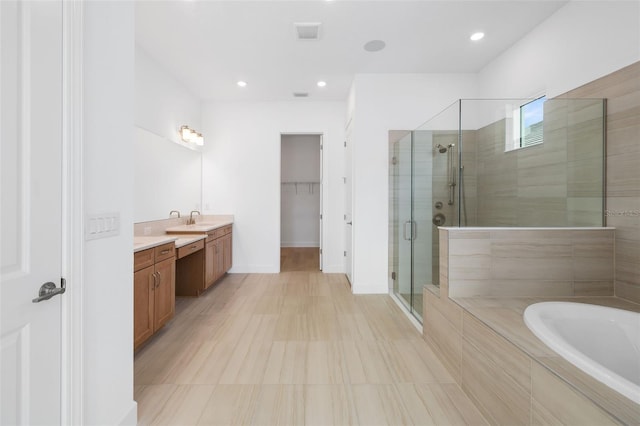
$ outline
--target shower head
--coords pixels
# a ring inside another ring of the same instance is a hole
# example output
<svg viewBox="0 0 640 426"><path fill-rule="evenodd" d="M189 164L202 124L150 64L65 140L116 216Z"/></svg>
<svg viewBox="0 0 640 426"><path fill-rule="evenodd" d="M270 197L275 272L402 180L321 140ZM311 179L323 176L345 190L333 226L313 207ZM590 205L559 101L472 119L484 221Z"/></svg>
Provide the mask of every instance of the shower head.
<svg viewBox="0 0 640 426"><path fill-rule="evenodd" d="M440 144L437 144L435 148L440 152L438 153L446 153L448 149L448 147L446 147Z"/></svg>

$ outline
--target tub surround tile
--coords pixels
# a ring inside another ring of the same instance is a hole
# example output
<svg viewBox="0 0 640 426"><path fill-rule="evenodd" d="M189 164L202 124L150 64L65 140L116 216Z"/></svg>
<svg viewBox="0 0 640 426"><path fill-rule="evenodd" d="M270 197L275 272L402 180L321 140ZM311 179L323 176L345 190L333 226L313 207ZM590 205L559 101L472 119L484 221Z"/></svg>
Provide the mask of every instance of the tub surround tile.
<svg viewBox="0 0 640 426"><path fill-rule="evenodd" d="M462 388L476 403L479 409L491 424L510 425L528 425L530 416L530 393L518 385L509 375L504 373L504 369L496 363L492 356L486 356L464 338L463 343L462 370Z"/></svg>
<svg viewBox="0 0 640 426"><path fill-rule="evenodd" d="M563 381L570 383L574 393L577 393L591 401L596 401L607 413L615 413L615 416L625 424L633 424L634 415L637 423L640 417L637 417L640 412L638 405L626 398L620 398L616 392L600 383L596 380L562 358L556 356L542 359L541 367L546 367L551 375L554 372L556 377L570 379ZM575 388L581 389L578 393Z"/></svg>
<svg viewBox="0 0 640 426"><path fill-rule="evenodd" d="M448 270L441 270L442 283L439 296L426 291L424 301L424 338L432 347L452 376L491 424L637 424L640 417L640 405L634 403L570 364L539 340L526 326L523 319L524 309L534 303L552 300L580 302L615 307L640 312L640 304L613 296L614 252L617 247L616 230L611 228L519 229L479 229L447 228L447 250L441 251L442 263L448 265ZM489 277L481 275L469 280L466 275L472 269L480 270L489 268ZM624 256L635 252L627 247ZM616 284L616 291L628 288ZM569 404L572 408L563 410Z"/></svg>
<svg viewBox="0 0 640 426"><path fill-rule="evenodd" d="M423 335L426 340L434 350L457 384L461 383L462 336L461 332L462 310L458 306L459 314L459 323L455 324L448 320L433 303L440 298L427 291L425 294L423 311L424 319Z"/></svg>
<svg viewBox="0 0 640 426"><path fill-rule="evenodd" d="M574 281L573 295L578 296L608 296L613 294L614 290L614 283L611 279L607 281Z"/></svg>
<svg viewBox="0 0 640 426"><path fill-rule="evenodd" d="M465 339L465 343L473 346L484 356L490 359L496 364L500 366L505 366L505 374L509 375L514 382L523 389L529 393L530 391L531 359L505 339L494 332L472 315L464 311L464 326L463 334Z"/></svg>
<svg viewBox="0 0 640 426"><path fill-rule="evenodd" d="M500 339L522 355L530 359L532 368L536 366L545 369L550 369L564 381L566 387L592 405L597 401L597 410L613 414L612 422L616 418L626 424L633 424L640 416L640 406L607 387L560 357L535 336L524 324L523 313L527 306L534 303L552 300L594 304L615 307L640 312L640 305L623 299L607 296L608 297L502 298L458 298L452 299L464 309L463 336L463 343L487 342L487 350L500 347L487 335L494 335L494 339ZM511 363L503 359L498 364L514 377L520 373L520 384L525 370L517 368ZM503 357L509 351L501 350L494 350L493 357ZM545 411L536 413L534 408L532 419L539 415L544 419ZM463 382L464 386L464 376L465 360L464 355L462 360ZM582 418L578 417L572 424L582 424ZM547 401L537 401L533 398L532 405L539 404Z"/></svg>
<svg viewBox="0 0 640 426"><path fill-rule="evenodd" d="M585 284L579 284L587 281L614 282L614 229L607 228L577 229L500 229L490 228L485 231L467 230L460 228L447 231L450 236L448 258L442 261L448 265L449 283L449 297L491 296L495 297L532 296L572 296L578 291L585 295ZM608 289L613 293L609 286L600 285L597 291L600 296ZM482 234L481 240L475 237Z"/></svg>
<svg viewBox="0 0 640 426"><path fill-rule="evenodd" d="M534 362L532 366L531 380L532 386L532 400L536 409L541 406L545 408L543 413L533 415L537 419L551 416L561 424L573 424L601 426L608 425L619 425L620 423L603 411L582 395L577 392L563 381L559 379L545 368Z"/></svg>

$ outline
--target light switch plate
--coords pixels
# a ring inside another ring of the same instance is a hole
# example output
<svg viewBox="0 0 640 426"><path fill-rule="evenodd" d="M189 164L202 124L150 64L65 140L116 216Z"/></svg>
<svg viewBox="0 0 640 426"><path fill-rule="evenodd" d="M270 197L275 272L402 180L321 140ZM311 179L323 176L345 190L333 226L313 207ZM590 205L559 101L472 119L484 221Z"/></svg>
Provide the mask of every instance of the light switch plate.
<svg viewBox="0 0 640 426"><path fill-rule="evenodd" d="M119 234L120 226L120 215L116 212L111 213L93 214L87 215L85 223L85 240L90 240L114 236Z"/></svg>

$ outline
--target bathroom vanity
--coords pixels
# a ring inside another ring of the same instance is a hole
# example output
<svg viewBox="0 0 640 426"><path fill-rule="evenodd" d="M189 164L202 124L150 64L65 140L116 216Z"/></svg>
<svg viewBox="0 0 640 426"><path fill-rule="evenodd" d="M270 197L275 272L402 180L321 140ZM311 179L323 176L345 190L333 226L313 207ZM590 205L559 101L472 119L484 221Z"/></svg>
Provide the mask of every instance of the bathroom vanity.
<svg viewBox="0 0 640 426"><path fill-rule="evenodd" d="M155 235L134 236L134 350L138 348L166 324L175 314L175 296L196 297L200 295L226 274L232 265L232 216L211 217L205 222L187 225L176 219L148 222L134 225L135 233L147 232Z"/></svg>
<svg viewBox="0 0 640 426"><path fill-rule="evenodd" d="M135 350L166 324L175 315L175 290L176 252L174 242L158 239L159 245L149 248L140 248L134 252L134 348ZM152 243L146 243L145 247Z"/></svg>
<svg viewBox="0 0 640 426"><path fill-rule="evenodd" d="M166 233L180 236L184 234L191 235L191 239L197 238L197 241L189 241L186 245L179 247L178 260L178 278L176 286L176 294L180 296L198 296L212 285L226 273L232 267L232 223L228 221L218 221L220 222L200 223L192 225L183 225L166 229Z"/></svg>

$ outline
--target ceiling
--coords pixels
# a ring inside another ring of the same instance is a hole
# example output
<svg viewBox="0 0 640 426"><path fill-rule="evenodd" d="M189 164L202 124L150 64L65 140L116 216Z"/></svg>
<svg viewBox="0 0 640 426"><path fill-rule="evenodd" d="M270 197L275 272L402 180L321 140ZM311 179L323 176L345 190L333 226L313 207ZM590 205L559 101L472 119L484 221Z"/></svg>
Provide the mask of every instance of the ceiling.
<svg viewBox="0 0 640 426"><path fill-rule="evenodd" d="M292 100L294 92L308 92L311 100L345 100L354 75L358 73L441 73L476 72L564 5L566 1L479 0L465 1L452 0L442 1L349 1L345 0L235 1L192 0L154 1L136 1L136 43L199 98L221 100ZM321 35L318 41L296 41L294 26L295 22L321 22ZM384 40L386 48L378 52L366 52L362 46L370 40ZM469 41L469 36L476 31L486 32L486 37L478 42ZM243 88L237 86L237 80L247 81L247 86ZM320 88L315 84L320 80L326 81L326 87Z"/></svg>

